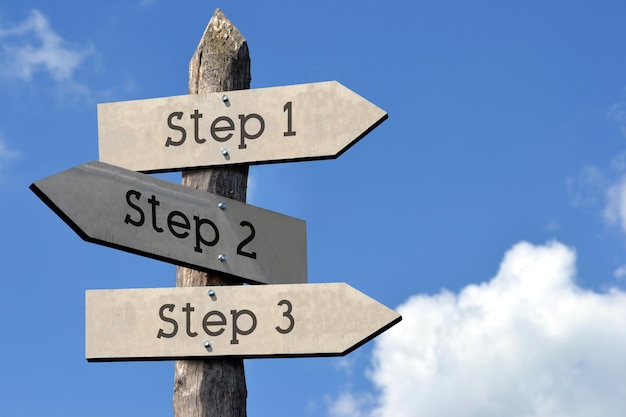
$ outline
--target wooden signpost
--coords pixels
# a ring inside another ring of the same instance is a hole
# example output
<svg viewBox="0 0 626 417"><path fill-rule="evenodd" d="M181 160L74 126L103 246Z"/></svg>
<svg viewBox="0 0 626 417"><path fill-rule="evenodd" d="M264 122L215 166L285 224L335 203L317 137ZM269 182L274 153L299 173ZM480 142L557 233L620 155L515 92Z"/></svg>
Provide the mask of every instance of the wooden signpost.
<svg viewBox="0 0 626 417"><path fill-rule="evenodd" d="M90 162L31 184L32 190L84 240L177 264L176 288L86 291L86 358L90 361L152 360L175 359L173 407L175 417L245 417L247 392L242 358L271 357L334 356L346 354L402 320L400 315L345 284L308 284L305 222L245 204L249 164L333 158L339 155L385 120L387 113L336 82L329 82L250 90L250 63L247 42L218 8L214 14L190 62L189 95L98 105L100 161ZM183 170L181 186L139 172ZM240 286L241 282L282 285Z"/></svg>
<svg viewBox="0 0 626 417"><path fill-rule="evenodd" d="M173 400L174 417L246 417L247 391L244 364L244 359L234 357L175 361ZM223 91L249 89L251 80L249 51L246 40L241 33L226 17L218 8L210 20L194 52L189 64L188 94L199 94ZM230 165L222 168L195 170L187 170L182 173L182 185L224 196L246 202L248 169L248 165ZM176 279L176 287L185 287L215 285L228 285L233 283L220 274L205 274L200 271L177 266Z"/></svg>
<svg viewBox="0 0 626 417"><path fill-rule="evenodd" d="M241 281L270 284L307 282L306 230L304 221L252 206L230 199L100 162L94 161L57 174L32 184L31 189L85 240L172 263L227 275Z"/></svg>
<svg viewBox="0 0 626 417"><path fill-rule="evenodd" d="M86 358L90 361L100 361L182 359L235 356L247 358L262 357L296 357L345 355L400 321L400 315L344 283L256 286L233 286L108 290L86 291Z"/></svg>
<svg viewBox="0 0 626 417"><path fill-rule="evenodd" d="M98 104L98 116L100 160L137 171L154 172L200 167L334 158L346 150L387 118L387 113L335 81L280 87L190 95L102 104Z"/></svg>

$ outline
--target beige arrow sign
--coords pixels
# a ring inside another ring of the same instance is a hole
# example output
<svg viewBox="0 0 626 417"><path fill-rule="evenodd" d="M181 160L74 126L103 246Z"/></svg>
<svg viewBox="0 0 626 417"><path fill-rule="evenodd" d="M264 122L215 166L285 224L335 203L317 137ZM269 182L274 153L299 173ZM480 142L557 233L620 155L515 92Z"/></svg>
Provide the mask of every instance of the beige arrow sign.
<svg viewBox="0 0 626 417"><path fill-rule="evenodd" d="M202 167L335 158L388 118L386 112L337 82L326 82L278 87L170 97L102 104L98 105L99 159L104 162L141 172L160 172Z"/></svg>
<svg viewBox="0 0 626 417"><path fill-rule="evenodd" d="M272 357L338 356L347 354L399 322L402 316L344 283L325 284L291 284L259 286L184 287L147 289L97 290L86 291L86 357L88 361L154 360L235 356L245 358Z"/></svg>

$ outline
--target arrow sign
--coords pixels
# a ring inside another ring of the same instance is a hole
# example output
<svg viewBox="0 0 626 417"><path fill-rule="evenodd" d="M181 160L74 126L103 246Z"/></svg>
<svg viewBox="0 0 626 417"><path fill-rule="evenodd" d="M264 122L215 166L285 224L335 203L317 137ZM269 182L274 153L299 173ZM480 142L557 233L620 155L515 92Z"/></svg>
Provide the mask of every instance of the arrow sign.
<svg viewBox="0 0 626 417"><path fill-rule="evenodd" d="M184 287L148 289L100 290L86 291L86 359L92 361L153 360L234 356L247 358L268 357L340 356L345 355L399 322L402 316L344 283L256 286Z"/></svg>
<svg viewBox="0 0 626 417"><path fill-rule="evenodd" d="M337 82L327 82L278 87L181 96L102 104L98 104L99 157L101 161L137 171L154 172L234 164L248 164L333 158L338 156L385 120L387 113Z"/></svg>
<svg viewBox="0 0 626 417"><path fill-rule="evenodd" d="M304 221L296 219L203 191L194 189L100 162L94 161L57 174L32 184L30 188L84 240L195 269L213 271L251 282L264 283L302 283L307 281L306 231Z"/></svg>

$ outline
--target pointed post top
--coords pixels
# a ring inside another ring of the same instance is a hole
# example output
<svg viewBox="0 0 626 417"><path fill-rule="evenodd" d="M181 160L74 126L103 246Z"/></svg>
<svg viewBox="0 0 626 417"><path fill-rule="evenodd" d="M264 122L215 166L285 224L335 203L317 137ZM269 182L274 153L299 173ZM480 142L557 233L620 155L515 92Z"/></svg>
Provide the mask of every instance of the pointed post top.
<svg viewBox="0 0 626 417"><path fill-rule="evenodd" d="M251 78L250 71L250 60L247 42L241 33L224 14L221 10L217 7L207 26L190 62L189 69L189 94L237 90L249 88ZM219 74L233 74L225 79Z"/></svg>
<svg viewBox="0 0 626 417"><path fill-rule="evenodd" d="M238 49L240 45L246 42L246 40L240 32L225 15L219 8L217 8L208 24L203 37L207 36L207 31L217 40L222 40L224 44L229 43L234 50Z"/></svg>

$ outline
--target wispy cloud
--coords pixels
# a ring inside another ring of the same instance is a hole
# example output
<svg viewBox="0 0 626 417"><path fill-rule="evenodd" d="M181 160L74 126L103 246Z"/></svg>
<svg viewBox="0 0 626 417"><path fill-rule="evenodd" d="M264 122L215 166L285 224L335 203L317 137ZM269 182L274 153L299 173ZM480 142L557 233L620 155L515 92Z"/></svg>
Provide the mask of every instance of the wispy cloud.
<svg viewBox="0 0 626 417"><path fill-rule="evenodd" d="M607 204L604 213L605 218L609 223L618 225L622 231L626 233L626 174L623 175L613 184L606 190Z"/></svg>
<svg viewBox="0 0 626 417"><path fill-rule="evenodd" d="M626 136L626 103L614 103L610 108L608 112L608 117L614 120L618 125L623 135Z"/></svg>
<svg viewBox="0 0 626 417"><path fill-rule="evenodd" d="M572 205L579 207L583 207L590 206L595 207L600 204L604 204L604 191L610 184L610 180L605 173L595 166L585 166L578 175L567 179L567 185Z"/></svg>
<svg viewBox="0 0 626 417"><path fill-rule="evenodd" d="M328 402L328 413L329 417L367 417L363 410L372 404L374 398L368 395L354 396L350 391L345 391L339 395L336 399Z"/></svg>
<svg viewBox="0 0 626 417"><path fill-rule="evenodd" d="M594 214L600 215L608 225L616 227L622 234L626 235L626 152L615 156L608 167L602 168L595 166L586 166L577 177L568 179L568 187L573 205L587 209L591 208Z"/></svg>
<svg viewBox="0 0 626 417"><path fill-rule="evenodd" d="M13 159L19 155L19 153L8 148L4 142L2 138L0 138L0 167L2 163L2 161L5 161L9 159Z"/></svg>
<svg viewBox="0 0 626 417"><path fill-rule="evenodd" d="M568 179L568 187L573 205L584 208L591 208L600 214L607 224L618 227L622 233L626 234L626 153L622 153L613 158L608 168L600 168L596 166L586 166L577 177Z"/></svg>
<svg viewBox="0 0 626 417"><path fill-rule="evenodd" d="M570 189L577 189L577 194L574 202L586 204L590 202L589 196L602 196L603 212L604 219L610 224L618 226L626 234L626 151L613 158L608 169L602 170L594 166L586 167L581 175L575 180L569 180ZM607 117L615 122L626 138L626 102L622 101L611 105L607 113Z"/></svg>
<svg viewBox="0 0 626 417"><path fill-rule="evenodd" d="M615 270L614 273L615 278L619 281L624 281L622 280L626 279L626 265L622 265Z"/></svg>
<svg viewBox="0 0 626 417"><path fill-rule="evenodd" d="M33 10L26 19L17 25L9 26L0 24L0 76L6 80L13 80L32 81L39 75L43 74L48 76L55 82L79 91L86 89L75 78L76 72L85 61L93 52L93 48L89 45L75 45L63 39L52 27L46 16L38 10Z"/></svg>
<svg viewBox="0 0 626 417"><path fill-rule="evenodd" d="M378 389L374 406L370 400L371 394L342 392L328 408L328 416L408 417L413 416L447 417L554 416L587 417L599 415L610 417L622 416L626 405L626 368L621 365L626 344L626 293L619 290L597 293L580 288L576 282L576 255L574 250L558 242L536 245L521 241L507 252L495 277L479 285L469 285L458 293L444 291L435 295L415 295L397 309L403 316L403 322L377 338L373 356L372 380Z"/></svg>
<svg viewBox="0 0 626 417"><path fill-rule="evenodd" d="M140 0L139 3L139 5L141 8L145 8L151 6L156 3L156 0Z"/></svg>
<svg viewBox="0 0 626 417"><path fill-rule="evenodd" d="M2 179L2 175L8 164L12 161L19 157L19 152L16 151L8 147L3 138L0 135L0 179Z"/></svg>

